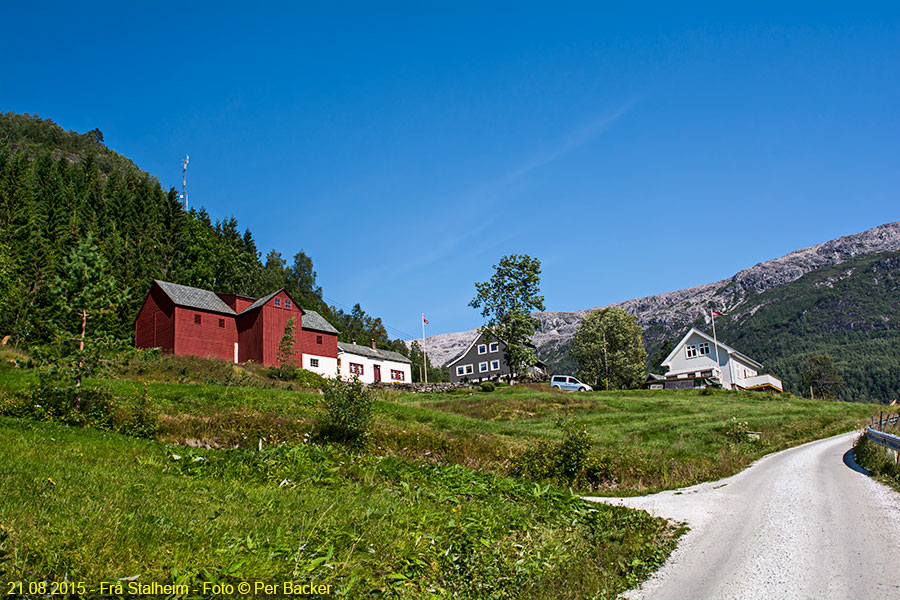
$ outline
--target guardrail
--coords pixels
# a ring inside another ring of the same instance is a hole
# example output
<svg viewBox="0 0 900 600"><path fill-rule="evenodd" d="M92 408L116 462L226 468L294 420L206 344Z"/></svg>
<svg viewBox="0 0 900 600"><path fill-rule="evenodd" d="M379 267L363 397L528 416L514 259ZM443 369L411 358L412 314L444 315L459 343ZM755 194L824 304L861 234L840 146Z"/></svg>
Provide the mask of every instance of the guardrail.
<svg viewBox="0 0 900 600"><path fill-rule="evenodd" d="M882 412L879 419L877 429L874 417L872 419L872 424L866 427L865 432L868 439L895 452L897 461L900 462L900 436L884 432L885 427L896 427L900 422L900 415L894 415L886 418Z"/></svg>

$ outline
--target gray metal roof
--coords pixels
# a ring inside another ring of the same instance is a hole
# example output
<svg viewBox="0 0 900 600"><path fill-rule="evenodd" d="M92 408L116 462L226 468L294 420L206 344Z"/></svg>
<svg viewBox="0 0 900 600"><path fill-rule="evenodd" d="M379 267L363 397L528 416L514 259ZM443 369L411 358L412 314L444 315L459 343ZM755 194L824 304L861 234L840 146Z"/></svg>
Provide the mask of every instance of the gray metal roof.
<svg viewBox="0 0 900 600"><path fill-rule="evenodd" d="M380 360L389 360L397 362L411 363L410 359L396 352L378 349L373 349L368 346L363 346L355 344L342 342L338 342L338 347L340 351L363 356Z"/></svg>
<svg viewBox="0 0 900 600"><path fill-rule="evenodd" d="M304 313L302 321L302 329L309 329L328 333L339 334L338 330L335 328L316 311L308 310L304 310Z"/></svg>
<svg viewBox="0 0 900 600"><path fill-rule="evenodd" d="M260 307L270 300L282 290L280 289L264 297L257 300L252 304L243 310L241 314L245 313Z"/></svg>
<svg viewBox="0 0 900 600"><path fill-rule="evenodd" d="M154 281L172 301L175 305L232 315L236 314L220 297L213 292L201 289L158 280Z"/></svg>

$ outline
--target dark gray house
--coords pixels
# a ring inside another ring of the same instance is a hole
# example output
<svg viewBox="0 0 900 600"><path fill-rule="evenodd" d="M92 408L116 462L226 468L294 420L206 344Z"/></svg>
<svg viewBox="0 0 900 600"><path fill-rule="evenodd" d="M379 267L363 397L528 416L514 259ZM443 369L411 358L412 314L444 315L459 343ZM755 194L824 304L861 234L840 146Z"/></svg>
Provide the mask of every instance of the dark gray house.
<svg viewBox="0 0 900 600"><path fill-rule="evenodd" d="M467 381L471 382L492 381L507 377L511 372L504 355L506 346L504 342L492 339L488 339L480 333L465 351L446 364L449 369L451 382ZM532 370L534 374L544 373L546 366L539 360L537 364Z"/></svg>

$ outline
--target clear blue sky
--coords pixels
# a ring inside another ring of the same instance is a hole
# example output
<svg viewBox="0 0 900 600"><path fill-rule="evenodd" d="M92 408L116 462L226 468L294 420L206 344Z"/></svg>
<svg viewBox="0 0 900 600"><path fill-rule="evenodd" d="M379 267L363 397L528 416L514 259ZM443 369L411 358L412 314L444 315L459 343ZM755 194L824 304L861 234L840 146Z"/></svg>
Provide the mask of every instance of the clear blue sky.
<svg viewBox="0 0 900 600"><path fill-rule="evenodd" d="M430 319L429 335L479 326L480 316L466 305L502 254L527 253L543 260L542 286L548 310L573 310L718 280L748 266L802 247L900 219L900 17L897 3L774 4L690 3L693 8L627 3L540 4L456 2L441 3L162 3L4 2L0 73L0 110L35 113L80 132L100 127L108 145L158 177L165 187L180 186L182 157L190 152L189 199L219 218L233 215L253 232L262 252L275 248L288 258L301 249L312 257L327 298L383 317L393 335L420 335L420 312Z"/></svg>

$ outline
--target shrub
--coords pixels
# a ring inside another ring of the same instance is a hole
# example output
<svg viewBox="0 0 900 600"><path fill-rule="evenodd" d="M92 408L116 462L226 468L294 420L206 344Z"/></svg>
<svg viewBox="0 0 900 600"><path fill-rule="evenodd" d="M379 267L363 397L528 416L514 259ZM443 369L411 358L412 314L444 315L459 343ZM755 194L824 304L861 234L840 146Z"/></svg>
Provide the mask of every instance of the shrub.
<svg viewBox="0 0 900 600"><path fill-rule="evenodd" d="M325 412L319 423L320 434L324 439L357 448L364 447L370 434L370 429L375 397L355 376L350 382L337 379L327 381L324 388Z"/></svg>
<svg viewBox="0 0 900 600"><path fill-rule="evenodd" d="M600 458L590 456L592 440L584 425L578 423L573 419L560 418L556 423L556 428L563 432L563 439L558 442L541 440L524 454L513 470L517 474L535 479L564 481L570 483L581 480L592 484L608 479L611 470L609 464Z"/></svg>
<svg viewBox="0 0 900 600"><path fill-rule="evenodd" d="M482 392L493 392L495 389L495 384L489 381L488 381L480 383L480 388Z"/></svg>

